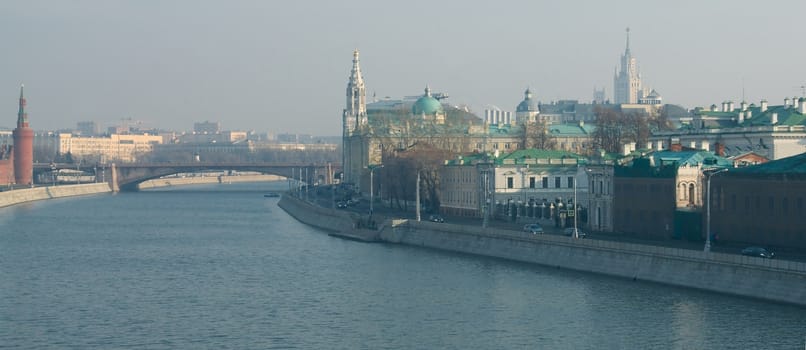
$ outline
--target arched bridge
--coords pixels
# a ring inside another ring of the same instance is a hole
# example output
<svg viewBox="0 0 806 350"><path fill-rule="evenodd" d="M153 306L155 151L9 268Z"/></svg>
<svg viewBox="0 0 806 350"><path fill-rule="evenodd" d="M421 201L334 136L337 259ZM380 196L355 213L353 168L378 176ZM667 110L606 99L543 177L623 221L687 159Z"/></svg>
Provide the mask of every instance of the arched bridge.
<svg viewBox="0 0 806 350"><path fill-rule="evenodd" d="M308 183L313 183L317 181L327 184L332 183L334 174L339 165L331 163L324 164L278 163L216 163L195 162L191 163L127 163L117 165L113 164L108 167L110 176L106 177L114 191L136 191L141 182L175 174L199 172L213 170L225 171L229 170L257 172L293 178Z"/></svg>

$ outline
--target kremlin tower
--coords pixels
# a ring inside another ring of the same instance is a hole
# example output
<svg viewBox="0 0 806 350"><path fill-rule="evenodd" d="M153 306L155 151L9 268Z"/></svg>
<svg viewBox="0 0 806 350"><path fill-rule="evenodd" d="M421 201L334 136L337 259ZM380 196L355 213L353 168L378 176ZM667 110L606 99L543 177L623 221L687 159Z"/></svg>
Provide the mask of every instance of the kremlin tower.
<svg viewBox="0 0 806 350"><path fill-rule="evenodd" d="M33 131L29 126L27 114L25 111L26 102L23 91L25 85L21 85L19 103L19 108L17 126L13 131L13 140L14 144L13 151L13 163L15 183L19 185L33 185Z"/></svg>

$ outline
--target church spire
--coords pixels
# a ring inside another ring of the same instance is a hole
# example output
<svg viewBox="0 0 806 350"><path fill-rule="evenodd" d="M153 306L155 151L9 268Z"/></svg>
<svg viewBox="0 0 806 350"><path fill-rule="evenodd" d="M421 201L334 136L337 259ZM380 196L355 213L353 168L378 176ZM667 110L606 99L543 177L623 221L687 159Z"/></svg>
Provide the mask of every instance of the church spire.
<svg viewBox="0 0 806 350"><path fill-rule="evenodd" d="M28 128L28 119L26 111L25 113L26 100L24 96L24 84L21 84L20 90L19 107L17 127L22 128Z"/></svg>
<svg viewBox="0 0 806 350"><path fill-rule="evenodd" d="M360 68L359 55L359 50L355 48L353 55L353 63L350 80L350 84L354 86L363 86L363 79Z"/></svg>
<svg viewBox="0 0 806 350"><path fill-rule="evenodd" d="M345 136L351 134L359 127L367 124L366 105L366 94L365 87L360 67L359 58L359 52L357 48L353 53L353 63L346 91L346 104L344 112L344 119L343 123Z"/></svg>

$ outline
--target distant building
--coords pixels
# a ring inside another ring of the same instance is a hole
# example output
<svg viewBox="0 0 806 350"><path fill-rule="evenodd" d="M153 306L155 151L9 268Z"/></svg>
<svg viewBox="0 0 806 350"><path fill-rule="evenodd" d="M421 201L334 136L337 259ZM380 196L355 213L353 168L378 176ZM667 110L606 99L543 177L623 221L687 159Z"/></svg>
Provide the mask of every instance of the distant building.
<svg viewBox="0 0 806 350"><path fill-rule="evenodd" d="M642 82L636 59L632 54L630 50L629 39L629 28L626 29L627 34L626 47L624 54L621 56L620 65L620 69L614 74L614 104L638 104L643 92Z"/></svg>
<svg viewBox="0 0 806 350"><path fill-rule="evenodd" d="M101 131L100 126L96 122L92 121L83 121L77 123L76 131L78 135L84 136L86 137L95 136L99 135Z"/></svg>
<svg viewBox="0 0 806 350"><path fill-rule="evenodd" d="M772 160L788 157L806 152L806 98L784 98L784 104L771 106L765 99L758 105L742 102L736 107L732 101L725 101L719 106L713 105L708 109L696 108L690 121L686 121L678 130L654 132L649 139L654 142L658 141L668 144L681 144L689 147L717 151L721 156L732 157L751 152Z"/></svg>
<svg viewBox="0 0 806 350"><path fill-rule="evenodd" d="M203 134L216 134L221 132L221 126L220 122L215 122L206 121L202 122L194 122L194 133Z"/></svg>
<svg viewBox="0 0 806 350"><path fill-rule="evenodd" d="M108 163L117 162L134 162L138 160L143 156L150 153L155 145L164 143L162 136L150 135L113 134L106 137L84 137L74 136L68 133L58 134L59 154L64 155L69 153L75 161Z"/></svg>

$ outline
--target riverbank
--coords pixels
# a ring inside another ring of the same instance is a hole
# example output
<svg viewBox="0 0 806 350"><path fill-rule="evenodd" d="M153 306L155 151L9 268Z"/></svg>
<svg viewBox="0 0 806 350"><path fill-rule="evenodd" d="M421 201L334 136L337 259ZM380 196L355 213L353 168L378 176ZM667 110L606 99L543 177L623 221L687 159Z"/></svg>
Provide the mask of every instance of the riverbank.
<svg viewBox="0 0 806 350"><path fill-rule="evenodd" d="M108 193L113 192L107 183L93 183L91 184L63 185L55 186L39 187L0 192L0 208L27 202L50 199L97 194L102 193Z"/></svg>
<svg viewBox="0 0 806 350"><path fill-rule="evenodd" d="M252 175L231 175L209 176L170 177L149 180L142 183L137 188L144 189L186 185L201 184L231 183L254 182L265 182L286 180L286 178L281 176L264 174L256 174Z"/></svg>
<svg viewBox="0 0 806 350"><path fill-rule="evenodd" d="M278 205L301 222L331 231L388 242L506 259L548 266L615 276L632 280L642 280L683 287L806 306L806 263L734 255L629 243L548 235L530 235L517 231L398 219L387 219L377 225L377 229L371 230L360 228L363 219L355 213L320 207L290 196L283 196Z"/></svg>

